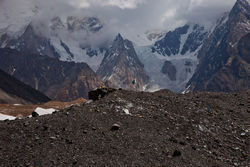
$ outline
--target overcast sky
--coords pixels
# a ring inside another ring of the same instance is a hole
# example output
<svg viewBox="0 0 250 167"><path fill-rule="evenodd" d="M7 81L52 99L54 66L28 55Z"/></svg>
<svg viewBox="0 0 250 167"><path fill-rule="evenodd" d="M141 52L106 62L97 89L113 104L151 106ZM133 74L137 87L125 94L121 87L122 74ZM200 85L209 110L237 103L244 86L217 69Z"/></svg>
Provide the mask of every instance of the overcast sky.
<svg viewBox="0 0 250 167"><path fill-rule="evenodd" d="M170 30L189 22L199 23L208 25L215 21L217 18L225 12L230 10L233 6L236 0L0 0L0 6L4 7L5 13L8 13L9 17L13 17L17 18L22 16L18 12L23 14L29 10L34 10L35 5L38 9L39 13L36 19L47 20L55 16L66 16L70 15L89 16L97 16L111 29L115 31L125 31L135 33L140 32L144 32L147 30L155 29ZM0 10L4 10L1 7Z"/></svg>
<svg viewBox="0 0 250 167"><path fill-rule="evenodd" d="M163 28L170 29L174 28L179 25L189 21L193 22L206 23L214 21L217 18L223 13L231 9L236 0L69 0L71 1L65 0L43 0L42 5L44 9L49 8L54 8L54 10L62 8L62 12L68 10L64 8L68 4L77 9L84 11L83 14L94 15L104 18L109 23L113 24L117 23L118 26L138 26L150 28ZM59 7L57 5L60 3ZM41 0L37 0L38 2ZM70 10L66 12L70 12Z"/></svg>

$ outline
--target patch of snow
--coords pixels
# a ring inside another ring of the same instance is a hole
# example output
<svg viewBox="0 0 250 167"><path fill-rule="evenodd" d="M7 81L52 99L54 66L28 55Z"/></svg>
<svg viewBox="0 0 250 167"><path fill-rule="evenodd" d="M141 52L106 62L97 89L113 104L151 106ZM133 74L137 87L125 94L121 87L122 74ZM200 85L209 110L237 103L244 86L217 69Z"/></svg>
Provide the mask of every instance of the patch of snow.
<svg viewBox="0 0 250 167"><path fill-rule="evenodd" d="M147 87L146 91L151 92L155 92L161 90L162 89L164 88L162 88L157 84L152 84L148 89Z"/></svg>
<svg viewBox="0 0 250 167"><path fill-rule="evenodd" d="M45 47L44 46L40 46L41 50L45 50Z"/></svg>
<svg viewBox="0 0 250 167"><path fill-rule="evenodd" d="M238 42L235 42L233 45L230 41L229 45L233 48L236 46L237 46Z"/></svg>
<svg viewBox="0 0 250 167"><path fill-rule="evenodd" d="M15 120L17 118L15 117L3 114L0 113L0 119L1 121L6 120Z"/></svg>
<svg viewBox="0 0 250 167"><path fill-rule="evenodd" d="M152 40L152 41L148 39L147 35L148 35L149 32L147 32L143 33L143 32L139 34L136 34L128 32L123 32L122 34L129 40L133 42L135 45L142 46L146 46L154 44L156 40L160 40L158 39Z"/></svg>
<svg viewBox="0 0 250 167"><path fill-rule="evenodd" d="M106 52L101 52L98 48L97 52L97 56L92 56L91 58L88 54L87 56L87 49L84 49L80 47L80 41L78 41L72 38L73 39L69 38L64 40L62 40L70 49L70 51L74 56L75 57L71 57L62 45L61 47L61 40L58 37L52 37L51 40L52 45L53 45L60 56L60 60L63 61L71 61L79 63L84 62L88 64L92 70L97 71L104 57L105 53Z"/></svg>
<svg viewBox="0 0 250 167"><path fill-rule="evenodd" d="M180 45L179 54L180 54L183 49L184 46L188 37L190 34L191 32L192 34L193 26L189 26L188 32L185 34L181 35L181 41L180 39L181 43Z"/></svg>
<svg viewBox="0 0 250 167"><path fill-rule="evenodd" d="M23 104L14 104L14 106L21 106Z"/></svg>
<svg viewBox="0 0 250 167"><path fill-rule="evenodd" d="M126 113L124 114L131 115L128 109L124 109L122 110Z"/></svg>
<svg viewBox="0 0 250 167"><path fill-rule="evenodd" d="M132 103L128 103L126 106L126 108L132 108L133 106L133 104Z"/></svg>
<svg viewBox="0 0 250 167"><path fill-rule="evenodd" d="M182 94L186 94L190 92L190 90L189 90L191 86L190 84L182 93Z"/></svg>
<svg viewBox="0 0 250 167"><path fill-rule="evenodd" d="M129 50L130 49L126 44L124 45L125 49Z"/></svg>
<svg viewBox="0 0 250 167"><path fill-rule="evenodd" d="M93 102L93 100L89 100L85 103L88 104L89 104Z"/></svg>
<svg viewBox="0 0 250 167"><path fill-rule="evenodd" d="M56 111L56 110L52 108L48 109L40 108L42 107L37 107L35 110L35 112L39 114L39 116L51 114Z"/></svg>
<svg viewBox="0 0 250 167"><path fill-rule="evenodd" d="M221 24L223 25L223 24L227 23L228 19L229 19L229 15L228 14L224 20L223 20Z"/></svg>
<svg viewBox="0 0 250 167"><path fill-rule="evenodd" d="M9 47L12 49L13 49L17 48L13 45Z"/></svg>

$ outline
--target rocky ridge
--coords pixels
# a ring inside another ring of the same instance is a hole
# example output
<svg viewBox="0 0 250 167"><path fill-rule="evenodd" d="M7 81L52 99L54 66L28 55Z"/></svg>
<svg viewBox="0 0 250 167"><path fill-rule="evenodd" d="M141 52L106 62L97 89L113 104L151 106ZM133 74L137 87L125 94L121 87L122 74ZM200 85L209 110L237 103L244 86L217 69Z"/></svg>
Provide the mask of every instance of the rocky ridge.
<svg viewBox="0 0 250 167"><path fill-rule="evenodd" d="M191 91L218 91L231 92L250 89L250 65L247 57L249 56L249 50L250 16L250 8L249 1L243 0L238 0L233 8L230 13L225 16L219 21L217 26L213 32L205 42L198 55L200 59L199 65L194 75L191 79L187 85Z"/></svg>
<svg viewBox="0 0 250 167"><path fill-rule="evenodd" d="M123 39L123 37L119 34L118 34L112 45L109 50L108 49L103 60L98 70L97 69L97 74L101 76L104 81L108 81L111 82L113 87L117 88L121 88L131 90L145 90L145 88L147 84L149 79L144 70L144 66L143 65L137 56L135 50L131 41ZM132 81L135 80L136 84L132 85Z"/></svg>

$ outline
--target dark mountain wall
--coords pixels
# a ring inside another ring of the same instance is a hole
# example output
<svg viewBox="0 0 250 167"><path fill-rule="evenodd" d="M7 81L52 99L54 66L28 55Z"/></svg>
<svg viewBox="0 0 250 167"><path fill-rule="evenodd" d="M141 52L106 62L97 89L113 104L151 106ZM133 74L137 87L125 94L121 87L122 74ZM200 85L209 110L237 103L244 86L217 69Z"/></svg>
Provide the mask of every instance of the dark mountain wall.
<svg viewBox="0 0 250 167"><path fill-rule="evenodd" d="M250 6L247 0L238 0L228 16L226 16L220 20L217 26L214 31L205 42L202 48L199 53L200 63L194 75L190 81L187 86L191 85L191 90L196 91L224 91L228 92L235 91L245 90L250 88L250 76L249 51L250 15Z"/></svg>
<svg viewBox="0 0 250 167"><path fill-rule="evenodd" d="M5 72L1 70L0 71L0 103L16 103L20 104L33 103L44 103L50 101L50 99L46 96L38 91L27 85L21 82L15 78L9 75Z"/></svg>
<svg viewBox="0 0 250 167"><path fill-rule="evenodd" d="M23 82L44 93L49 97L54 100L66 101L70 101L82 97L87 98L87 93L91 90L104 85L102 81L97 75L96 73L91 70L89 66L85 63L62 62L54 58L50 58L46 56L42 56L30 54L24 54L12 49L0 49L0 59L1 57L0 68L2 69L11 75L17 78Z"/></svg>

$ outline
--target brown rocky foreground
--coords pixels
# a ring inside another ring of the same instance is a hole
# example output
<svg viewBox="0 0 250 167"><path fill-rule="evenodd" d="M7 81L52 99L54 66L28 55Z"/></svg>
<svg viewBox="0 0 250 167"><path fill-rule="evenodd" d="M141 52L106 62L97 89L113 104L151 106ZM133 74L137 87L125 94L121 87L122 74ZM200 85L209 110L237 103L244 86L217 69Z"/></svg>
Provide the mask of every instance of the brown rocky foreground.
<svg viewBox="0 0 250 167"><path fill-rule="evenodd" d="M0 122L0 166L95 166L148 166L152 167L156 166L177 167L226 167L237 166L246 167L250 166L249 153L250 155L250 133L250 91L232 94L216 93L198 93L182 95L178 95L165 90L153 93L137 92L132 92L120 90L112 93L100 100L79 106L75 106L53 114L34 118L20 120Z"/></svg>

